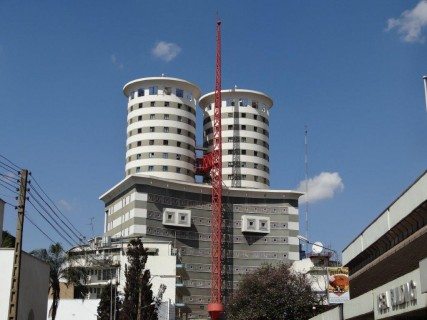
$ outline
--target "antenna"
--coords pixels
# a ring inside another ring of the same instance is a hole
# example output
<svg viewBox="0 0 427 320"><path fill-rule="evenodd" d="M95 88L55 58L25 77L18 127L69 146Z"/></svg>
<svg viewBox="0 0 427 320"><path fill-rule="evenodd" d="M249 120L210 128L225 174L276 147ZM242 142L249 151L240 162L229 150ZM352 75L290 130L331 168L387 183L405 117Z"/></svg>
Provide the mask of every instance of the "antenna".
<svg viewBox="0 0 427 320"><path fill-rule="evenodd" d="M308 200L308 127L306 124L305 127L304 141L305 147L305 193L306 191L305 198L305 224L306 238L309 239L309 228L308 213L309 209Z"/></svg>
<svg viewBox="0 0 427 320"><path fill-rule="evenodd" d="M91 221L86 225L90 225L91 226L92 234L92 238L94 235L94 217L91 217L89 220Z"/></svg>
<svg viewBox="0 0 427 320"><path fill-rule="evenodd" d="M426 102L425 100L426 104L426 112L427 110L427 76L425 76L423 77L424 83L425 98Z"/></svg>

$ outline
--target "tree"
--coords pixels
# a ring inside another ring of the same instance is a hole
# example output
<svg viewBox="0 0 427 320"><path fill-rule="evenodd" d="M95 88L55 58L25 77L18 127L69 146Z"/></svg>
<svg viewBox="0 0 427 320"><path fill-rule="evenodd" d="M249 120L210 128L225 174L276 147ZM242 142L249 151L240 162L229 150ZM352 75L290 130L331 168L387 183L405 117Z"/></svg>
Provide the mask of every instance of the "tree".
<svg viewBox="0 0 427 320"><path fill-rule="evenodd" d="M149 320L157 320L157 315L150 280L150 271L145 269L145 265L147 261L147 252L144 248L142 241L139 239L132 239L129 243L126 253L128 260L128 265L125 266L125 272L126 282L124 292L124 297L122 311L120 314L120 320L137 320L139 313L140 319Z"/></svg>
<svg viewBox="0 0 427 320"><path fill-rule="evenodd" d="M227 319L232 320L297 320L308 319L315 314L313 308L317 302L315 294L312 292L311 287L306 275L292 272L287 265L283 264L278 266L266 265L262 266L254 272L244 276L226 307L227 313Z"/></svg>
<svg viewBox="0 0 427 320"><path fill-rule="evenodd" d="M60 297L60 281L61 279L65 280L67 285L81 286L82 282L85 283L87 275L85 269L81 267L74 267L70 266L71 259L67 253L63 249L60 243L56 243L51 245L48 249L38 249L30 252L32 255L48 263L50 267L49 282L49 289L52 294L52 303L50 311L49 309L49 314L53 320L55 320Z"/></svg>
<svg viewBox="0 0 427 320"><path fill-rule="evenodd" d="M101 297L99 305L97 309L97 320L110 320L110 315L112 309L114 314L115 309L115 315L114 319L119 319L120 312L121 306L121 302L119 297L117 294L117 287L111 285L111 283L109 283L103 287L101 293ZM116 297L115 306L114 305L114 296ZM113 305L112 303L113 298Z"/></svg>
<svg viewBox="0 0 427 320"><path fill-rule="evenodd" d="M15 246L15 240L16 240L14 236L12 235L7 231L3 231L2 234L2 238L1 247L6 248L14 248Z"/></svg>

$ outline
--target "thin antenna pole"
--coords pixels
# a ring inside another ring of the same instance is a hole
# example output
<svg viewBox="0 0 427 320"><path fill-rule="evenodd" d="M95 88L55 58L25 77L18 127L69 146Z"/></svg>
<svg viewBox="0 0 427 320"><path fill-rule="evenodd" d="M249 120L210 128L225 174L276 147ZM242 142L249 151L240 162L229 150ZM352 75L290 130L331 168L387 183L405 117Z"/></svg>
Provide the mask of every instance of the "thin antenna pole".
<svg viewBox="0 0 427 320"><path fill-rule="evenodd" d="M426 108L426 112L427 110L427 76L425 76L423 77L424 83L425 98Z"/></svg>
<svg viewBox="0 0 427 320"><path fill-rule="evenodd" d="M305 145L305 193L306 191L305 198L305 224L306 238L309 239L309 226L308 213L309 209L308 200L308 128L306 124L305 127L304 141Z"/></svg>

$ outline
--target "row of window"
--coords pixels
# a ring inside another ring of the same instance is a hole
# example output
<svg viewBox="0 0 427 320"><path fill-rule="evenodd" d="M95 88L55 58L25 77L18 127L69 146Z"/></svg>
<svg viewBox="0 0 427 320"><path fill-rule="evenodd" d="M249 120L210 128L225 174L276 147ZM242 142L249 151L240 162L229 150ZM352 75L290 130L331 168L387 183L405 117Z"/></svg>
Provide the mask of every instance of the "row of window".
<svg viewBox="0 0 427 320"><path fill-rule="evenodd" d="M192 119L180 116L167 114L157 114L153 113L153 114L146 115L142 115L129 119L129 123L127 124L131 124L135 122L147 120L167 120L181 122L185 123L195 128L196 124Z"/></svg>
<svg viewBox="0 0 427 320"><path fill-rule="evenodd" d="M228 130L241 130L257 132L261 133L266 136L269 137L269 133L268 130L260 128L256 126L243 125L239 125L235 124L236 125L223 125L222 128L223 131ZM211 127L205 130L205 136L213 133L213 128Z"/></svg>
<svg viewBox="0 0 427 320"><path fill-rule="evenodd" d="M268 149L269 148L269 144L265 141L261 139L254 138L240 137L232 136L234 137L231 137L223 138L223 142L242 143L248 143L260 145ZM213 141L212 139L208 141L204 141L203 146L206 148L210 147L212 145Z"/></svg>
<svg viewBox="0 0 427 320"><path fill-rule="evenodd" d="M259 120L268 125L269 125L269 121L267 118L260 115L249 113L229 112L228 114L227 112L227 117L224 117L225 113L222 117L223 119L226 118L246 118L256 120L260 119ZM212 120L211 117L205 117L204 122L203 120L203 125L205 125L208 123L213 122L213 118Z"/></svg>
<svg viewBox="0 0 427 320"><path fill-rule="evenodd" d="M251 107L255 109L261 110L263 112L268 112L268 107L267 105L256 100L253 100L244 98L241 98L237 99L226 99L225 102L225 106L228 107L232 107L236 106L243 107ZM214 103L212 103L208 105L207 110L212 110L213 106L214 108Z"/></svg>
<svg viewBox="0 0 427 320"><path fill-rule="evenodd" d="M236 154L239 155L246 155L258 157L265 159L269 161L269 157L267 154L257 151L242 149L229 149L228 151L227 149L227 154L230 155Z"/></svg>
<svg viewBox="0 0 427 320"><path fill-rule="evenodd" d="M158 159L168 159L181 160L187 163L194 164L195 162L194 158L189 157L181 154L170 153L164 152L163 153L159 152L151 152L147 153L139 153L133 156L129 156L127 159L127 163L133 160L140 160L149 158Z"/></svg>
<svg viewBox="0 0 427 320"><path fill-rule="evenodd" d="M248 166L247 162L240 161L236 161L232 162L233 161L229 162L228 163L228 167L234 167L247 168L251 168L265 171L265 172L269 173L269 167L256 163L252 163L250 162Z"/></svg>
<svg viewBox="0 0 427 320"><path fill-rule="evenodd" d="M151 101L148 103L140 103L133 105L132 104L129 108L129 112L131 112L135 110L144 108L149 107L168 107L175 108L189 112L193 114L194 115L196 114L195 109L190 106L185 104L177 103L167 101L159 102Z"/></svg>
<svg viewBox="0 0 427 320"><path fill-rule="evenodd" d="M146 133L150 132L151 133L158 132L169 133L173 133L189 137L194 140L196 139L195 134L189 131L178 128L172 127L173 128L167 127L151 126L147 128L139 128L135 130L131 130L128 134L128 138L136 134Z"/></svg>
<svg viewBox="0 0 427 320"><path fill-rule="evenodd" d="M258 182L263 183L268 185L269 183L268 179L266 178L255 176L251 176L250 174L251 179L248 178L246 174L229 174L228 176L228 180L241 180Z"/></svg>
<svg viewBox="0 0 427 320"><path fill-rule="evenodd" d="M171 146L175 146L177 147L186 149L191 151L194 152L195 150L194 146L191 145L180 141L170 140L164 139L154 140L156 139L151 139L149 140L139 141L132 143L128 144L128 150L129 150L135 147L139 147L149 145L156 145Z"/></svg>
<svg viewBox="0 0 427 320"><path fill-rule="evenodd" d="M173 94L178 97L188 99L186 100L192 101L193 97L192 92L186 91L182 89L178 88L168 87L161 87L154 85L155 86L150 86L146 88L141 87L136 90L129 93L129 100L131 100L135 98L136 97L142 97L148 95L171 95Z"/></svg>
<svg viewBox="0 0 427 320"><path fill-rule="evenodd" d="M139 166L135 167L133 172L134 169L128 169L127 172L128 176L134 172L136 173L147 172L174 172L180 174L184 174L189 176L194 177L194 172L188 169L186 169L179 167L163 165L163 166L154 165L151 165L147 166L143 166L145 167Z"/></svg>

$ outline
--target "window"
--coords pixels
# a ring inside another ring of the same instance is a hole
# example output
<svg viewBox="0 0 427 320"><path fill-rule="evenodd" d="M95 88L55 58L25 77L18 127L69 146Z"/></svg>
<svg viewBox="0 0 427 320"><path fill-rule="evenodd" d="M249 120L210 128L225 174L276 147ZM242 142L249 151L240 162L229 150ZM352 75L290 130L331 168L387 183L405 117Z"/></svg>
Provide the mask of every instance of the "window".
<svg viewBox="0 0 427 320"><path fill-rule="evenodd" d="M187 98L190 102L192 99L192 93L190 92L186 92L186 100Z"/></svg>
<svg viewBox="0 0 427 320"><path fill-rule="evenodd" d="M176 158L177 160L181 160L181 155L180 154L176 154Z"/></svg>
<svg viewBox="0 0 427 320"><path fill-rule="evenodd" d="M149 145L154 145L154 140L149 140Z"/></svg>
<svg viewBox="0 0 427 320"><path fill-rule="evenodd" d="M171 95L172 91L172 88L170 87L165 87L163 91L165 95Z"/></svg>
<svg viewBox="0 0 427 320"><path fill-rule="evenodd" d="M246 113L242 113L241 116L242 118L246 118Z"/></svg>
<svg viewBox="0 0 427 320"><path fill-rule="evenodd" d="M256 229L255 224L255 220L253 219L248 219L247 224L247 229L255 230Z"/></svg>
<svg viewBox="0 0 427 320"><path fill-rule="evenodd" d="M158 87L156 86L153 86L149 87L149 94L152 95L157 95L158 93Z"/></svg>
<svg viewBox="0 0 427 320"><path fill-rule="evenodd" d="M257 144L258 140L259 139L254 139L254 144Z"/></svg>
<svg viewBox="0 0 427 320"><path fill-rule="evenodd" d="M137 146L141 146L142 144L141 140L140 142L139 140L137 143Z"/></svg>
<svg viewBox="0 0 427 320"><path fill-rule="evenodd" d="M162 170L163 172L167 172L168 170L168 166L162 166Z"/></svg>
<svg viewBox="0 0 427 320"><path fill-rule="evenodd" d="M189 106L187 106L187 111L190 112L192 111L192 108Z"/></svg>
<svg viewBox="0 0 427 320"><path fill-rule="evenodd" d="M257 182L258 182L258 176L254 176L254 181Z"/></svg>
<svg viewBox="0 0 427 320"><path fill-rule="evenodd" d="M163 156L162 154L163 159L168 159L168 153L163 153Z"/></svg>
<svg viewBox="0 0 427 320"><path fill-rule="evenodd" d="M228 180L232 180L233 179L233 175L229 174L231 175L228 175Z"/></svg>
<svg viewBox="0 0 427 320"><path fill-rule="evenodd" d="M184 91L181 89L177 88L176 91L176 95L177 97L181 97L181 99L184 95Z"/></svg>
<svg viewBox="0 0 427 320"><path fill-rule="evenodd" d="M155 102L153 101L151 101L150 104L151 107L154 107L155 106Z"/></svg>
<svg viewBox="0 0 427 320"><path fill-rule="evenodd" d="M141 154L137 154L136 157L137 160L141 159Z"/></svg>
<svg viewBox="0 0 427 320"><path fill-rule="evenodd" d="M164 127L163 130L166 134L167 133L169 132L169 127Z"/></svg>
<svg viewBox="0 0 427 320"><path fill-rule="evenodd" d="M173 213L169 213L168 211L167 215L166 220L170 222L173 222L174 218L173 219L174 215Z"/></svg>
<svg viewBox="0 0 427 320"><path fill-rule="evenodd" d="M233 129L233 125L228 125L228 130L232 130Z"/></svg>
<svg viewBox="0 0 427 320"><path fill-rule="evenodd" d="M233 154L233 150L228 150L228 154L230 155Z"/></svg>
<svg viewBox="0 0 427 320"><path fill-rule="evenodd" d="M143 104L141 103L139 103L139 108L142 108L143 106Z"/></svg>
<svg viewBox="0 0 427 320"><path fill-rule="evenodd" d="M141 121L142 120L142 116L138 116L138 121Z"/></svg>
<svg viewBox="0 0 427 320"><path fill-rule="evenodd" d="M242 162L241 165L241 167L246 167L247 165L247 163L246 162Z"/></svg>
<svg viewBox="0 0 427 320"><path fill-rule="evenodd" d="M150 114L150 119L152 119L150 120L155 119L155 114Z"/></svg>
<svg viewBox="0 0 427 320"><path fill-rule="evenodd" d="M235 104L234 100L232 99L227 99L226 102L226 106L234 106Z"/></svg>
<svg viewBox="0 0 427 320"><path fill-rule="evenodd" d="M180 123L182 121L182 117L180 116L178 116L177 119Z"/></svg>
<svg viewBox="0 0 427 320"><path fill-rule="evenodd" d="M154 166L150 165L149 167L148 165L148 171L154 171Z"/></svg>
<svg viewBox="0 0 427 320"><path fill-rule="evenodd" d="M233 113L229 112L231 113L228 113L228 117L230 118L233 117Z"/></svg>
<svg viewBox="0 0 427 320"><path fill-rule="evenodd" d="M258 156L258 152L256 151L254 151L254 156Z"/></svg>
<svg viewBox="0 0 427 320"><path fill-rule="evenodd" d="M255 125L253 129L254 129L254 132L257 132L258 130L258 129Z"/></svg>
<svg viewBox="0 0 427 320"><path fill-rule="evenodd" d="M168 140L163 140L163 145L168 145Z"/></svg>
<svg viewBox="0 0 427 320"><path fill-rule="evenodd" d="M254 163L254 168L257 169L258 168L258 164L256 163Z"/></svg>
<svg viewBox="0 0 427 320"><path fill-rule="evenodd" d="M165 101L164 104L165 107L169 106L171 104L167 101Z"/></svg>
<svg viewBox="0 0 427 320"><path fill-rule="evenodd" d="M241 140L241 142L246 142L246 137L242 137Z"/></svg>
<svg viewBox="0 0 427 320"><path fill-rule="evenodd" d="M241 128L242 130L246 130L246 125L242 125Z"/></svg>
<svg viewBox="0 0 427 320"><path fill-rule="evenodd" d="M154 156L154 152L150 152L149 154L149 158L153 158Z"/></svg>
<svg viewBox="0 0 427 320"><path fill-rule="evenodd" d="M181 172L181 168L177 167L176 168L176 173L180 173Z"/></svg>
<svg viewBox="0 0 427 320"><path fill-rule="evenodd" d="M140 97L144 96L144 90L145 89L141 88L139 90L138 88L137 94L138 92L138 97Z"/></svg>
<svg viewBox="0 0 427 320"><path fill-rule="evenodd" d="M181 147L181 142L178 141L177 143L177 147Z"/></svg>
<svg viewBox="0 0 427 320"><path fill-rule="evenodd" d="M155 127L151 126L153 127L150 127L150 132L155 132Z"/></svg>
<svg viewBox="0 0 427 320"><path fill-rule="evenodd" d="M178 103L177 107L179 108L177 109L181 109L182 105L183 104Z"/></svg>
<svg viewBox="0 0 427 320"><path fill-rule="evenodd" d="M256 120L257 120L258 115L257 117L257 115L253 115L253 119Z"/></svg>
<svg viewBox="0 0 427 320"><path fill-rule="evenodd" d="M140 167L136 167L136 171L137 173L140 172L141 167L140 169Z"/></svg>
<svg viewBox="0 0 427 320"><path fill-rule="evenodd" d="M167 120L169 119L169 114L164 114L164 119Z"/></svg>
<svg viewBox="0 0 427 320"><path fill-rule="evenodd" d="M252 108L253 108L257 109L258 107L258 102L256 101L252 101Z"/></svg>
<svg viewBox="0 0 427 320"><path fill-rule="evenodd" d="M228 142L233 142L234 140L234 138L232 137L228 137L228 141L227 139Z"/></svg>
<svg viewBox="0 0 427 320"><path fill-rule="evenodd" d="M129 96L130 100L134 99L134 97L135 91L131 91L133 92L130 92Z"/></svg>
<svg viewBox="0 0 427 320"><path fill-rule="evenodd" d="M182 130L183 129L177 129L177 133L180 134L181 134Z"/></svg>
<svg viewBox="0 0 427 320"><path fill-rule="evenodd" d="M233 162L228 162L228 167L233 167Z"/></svg>
<svg viewBox="0 0 427 320"><path fill-rule="evenodd" d="M239 99L239 106L244 106L244 104L243 99Z"/></svg>
<svg viewBox="0 0 427 320"><path fill-rule="evenodd" d="M241 150L241 154L244 155L246 155L246 150Z"/></svg>
<svg viewBox="0 0 427 320"><path fill-rule="evenodd" d="M133 106L131 106L130 109L130 111L133 111Z"/></svg>
<svg viewBox="0 0 427 320"><path fill-rule="evenodd" d="M142 133L142 129L140 127L138 130L137 128L137 133Z"/></svg>

